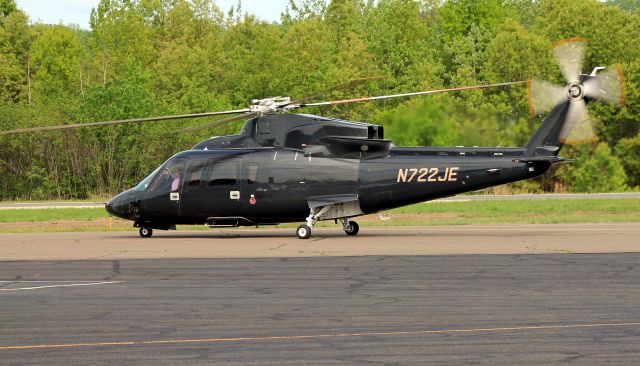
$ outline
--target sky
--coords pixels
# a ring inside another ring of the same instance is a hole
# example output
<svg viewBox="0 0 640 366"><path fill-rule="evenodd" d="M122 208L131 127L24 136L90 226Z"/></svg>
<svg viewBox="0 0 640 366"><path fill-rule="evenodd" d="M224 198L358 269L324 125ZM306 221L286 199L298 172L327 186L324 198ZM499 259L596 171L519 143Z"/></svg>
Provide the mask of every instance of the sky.
<svg viewBox="0 0 640 366"><path fill-rule="evenodd" d="M32 22L39 21L51 24L56 24L61 22L65 24L76 24L85 29L90 29L89 23L90 13L92 8L97 6L100 0L16 0L18 8L26 12ZM269 22L280 21L280 15L289 3L289 0L242 0L241 4L243 12L247 12ZM231 7L237 4L238 0L215 0L215 2L222 10L226 14Z"/></svg>

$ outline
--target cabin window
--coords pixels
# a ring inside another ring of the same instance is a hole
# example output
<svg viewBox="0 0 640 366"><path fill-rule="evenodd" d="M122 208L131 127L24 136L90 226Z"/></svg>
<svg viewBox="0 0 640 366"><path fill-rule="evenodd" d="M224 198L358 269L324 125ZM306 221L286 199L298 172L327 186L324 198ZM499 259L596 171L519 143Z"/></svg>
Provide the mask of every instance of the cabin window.
<svg viewBox="0 0 640 366"><path fill-rule="evenodd" d="M193 188L197 187L201 184L203 169L204 171L205 162L195 162L191 164L191 168L187 180L187 186Z"/></svg>
<svg viewBox="0 0 640 366"><path fill-rule="evenodd" d="M233 185L237 184L237 161L220 161L214 163L212 168L210 171L209 182L209 186L220 185Z"/></svg>

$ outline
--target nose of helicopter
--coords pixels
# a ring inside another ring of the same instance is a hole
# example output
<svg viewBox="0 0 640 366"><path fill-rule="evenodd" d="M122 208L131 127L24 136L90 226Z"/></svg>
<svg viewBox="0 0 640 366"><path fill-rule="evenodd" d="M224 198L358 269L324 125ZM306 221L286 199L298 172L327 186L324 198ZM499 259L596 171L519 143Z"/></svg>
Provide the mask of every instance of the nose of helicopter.
<svg viewBox="0 0 640 366"><path fill-rule="evenodd" d="M108 213L114 216L125 219L132 219L130 209L130 204L134 202L135 198L128 190L124 192L119 194L112 198L109 202L105 204L105 208Z"/></svg>

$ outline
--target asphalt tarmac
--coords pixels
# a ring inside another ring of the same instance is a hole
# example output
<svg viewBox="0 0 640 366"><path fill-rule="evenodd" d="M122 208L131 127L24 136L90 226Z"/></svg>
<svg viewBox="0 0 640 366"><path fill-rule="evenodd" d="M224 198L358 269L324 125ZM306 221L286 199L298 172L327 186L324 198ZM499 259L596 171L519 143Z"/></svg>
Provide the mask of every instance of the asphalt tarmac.
<svg viewBox="0 0 640 366"><path fill-rule="evenodd" d="M591 253L640 252L640 223L629 223L615 224L602 223L598 224L429 226L417 227L363 227L355 238L346 236L339 226L314 230L311 239L301 240L295 236L295 228L281 229L224 229L179 231L154 231L153 238L140 238L137 231L13 234L0 234L0 260L65 260L118 259L229 258L266 258L324 256L403 255L504 254Z"/></svg>
<svg viewBox="0 0 640 366"><path fill-rule="evenodd" d="M541 225L389 229L349 239L335 230L318 230L315 240L299 240L286 231L272 230L221 232L172 232L149 239L136 238L137 233L5 234L1 236L0 289L0 365L209 365L213 364L322 365L398 364L403 365L637 365L640 361L640 255L639 224L593 225ZM99 260L62 260L70 252L98 251L104 246L108 256ZM7 251L24 256L21 260L7 260ZM180 245L186 253L201 254L190 258L179 257ZM527 254L525 246L535 246L535 254ZM595 248L596 254L579 254L568 247L586 253ZM49 259L27 261L26 255ZM129 248L130 252L114 253L116 248ZM512 250L513 254L485 254ZM465 255L464 242L473 252ZM56 250L66 254L54 259ZM606 253L611 247L621 252ZM260 255L247 255L257 249Z"/></svg>

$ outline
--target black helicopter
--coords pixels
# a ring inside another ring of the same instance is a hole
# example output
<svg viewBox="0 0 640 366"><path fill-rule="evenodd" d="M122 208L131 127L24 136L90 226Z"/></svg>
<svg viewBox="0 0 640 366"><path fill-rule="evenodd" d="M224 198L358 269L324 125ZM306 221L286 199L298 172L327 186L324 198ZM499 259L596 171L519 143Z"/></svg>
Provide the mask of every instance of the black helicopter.
<svg viewBox="0 0 640 366"><path fill-rule="evenodd" d="M563 145L577 133L581 139L594 137L592 127L588 120L586 104L593 100L624 104L623 76L619 68L596 68L589 76L580 72L586 41L579 37L555 43L553 50L567 83L564 87L537 80L528 81L529 103L533 113L550 112L525 146L513 148L487 147L397 147L384 137L383 127L373 124L340 120L312 115L284 113L299 107L342 104L366 101L517 84L523 82L516 82L315 103L303 103L280 97L254 100L251 108L229 111L24 129L3 132L8 133L231 114L241 114L196 128L206 128L240 119L248 119L239 134L211 138L171 157L135 187L119 194L105 205L109 214L133 221L142 237L151 237L154 229L171 230L178 224L204 224L210 227L228 227L270 225L288 222L306 222L297 228L297 236L302 239L309 238L315 224L322 220L340 221L347 235L356 235L360 228L352 218L410 204L427 201L538 176L547 171L552 164L568 160L558 155Z"/></svg>

